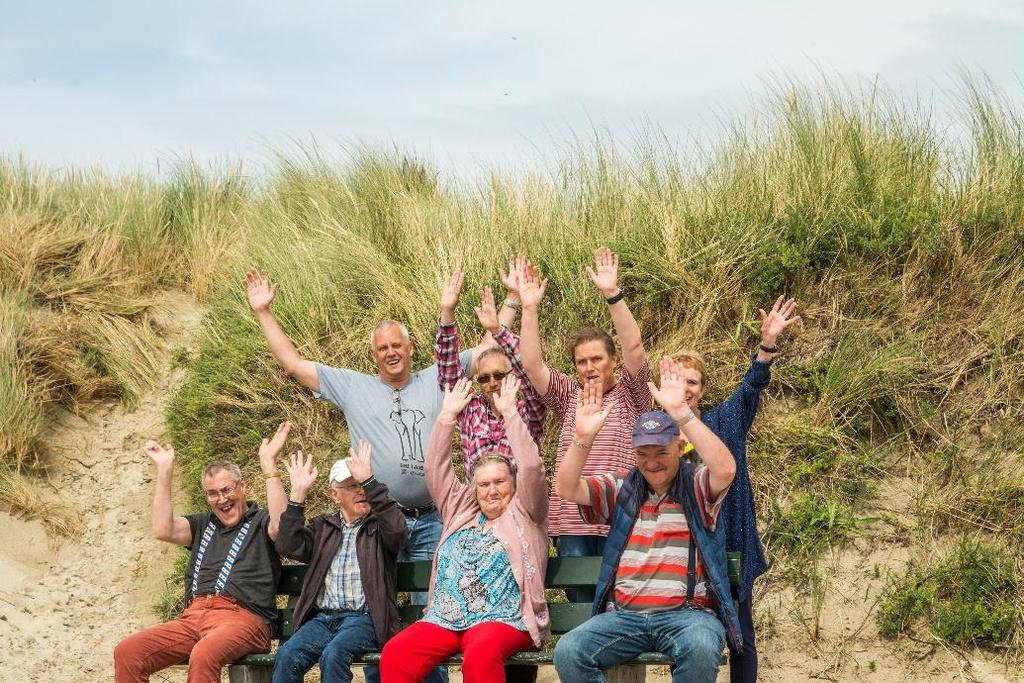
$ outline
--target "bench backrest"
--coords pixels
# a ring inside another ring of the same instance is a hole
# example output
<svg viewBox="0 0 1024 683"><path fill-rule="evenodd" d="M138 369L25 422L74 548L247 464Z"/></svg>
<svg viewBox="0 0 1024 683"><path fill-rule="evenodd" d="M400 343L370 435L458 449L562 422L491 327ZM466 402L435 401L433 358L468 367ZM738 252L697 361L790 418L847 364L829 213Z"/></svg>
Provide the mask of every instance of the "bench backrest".
<svg viewBox="0 0 1024 683"><path fill-rule="evenodd" d="M545 588L552 589L593 588L596 584L601 562L600 556L549 558L545 578ZM284 565L278 585L278 594L289 596L287 607L279 610L280 638L284 640L291 636L293 630L292 617L293 607L301 590L303 580L307 569L307 565ZM558 635L568 632L588 619L591 614L591 603L559 602L549 604L552 633ZM432 565L430 561L398 562L397 587L398 592L426 592L429 588ZM404 624L409 625L422 617L422 605L402 605L399 609ZM728 566L730 582L734 587L739 585L741 561L739 553L730 553Z"/></svg>

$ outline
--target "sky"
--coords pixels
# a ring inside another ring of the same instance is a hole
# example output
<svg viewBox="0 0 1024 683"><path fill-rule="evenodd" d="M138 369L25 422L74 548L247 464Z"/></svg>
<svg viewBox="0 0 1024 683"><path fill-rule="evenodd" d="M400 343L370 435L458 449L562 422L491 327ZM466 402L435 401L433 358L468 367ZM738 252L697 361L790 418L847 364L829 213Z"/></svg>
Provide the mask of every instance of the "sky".
<svg viewBox="0 0 1024 683"><path fill-rule="evenodd" d="M312 141L331 155L365 145L413 153L448 171L469 177L496 168L526 168L552 161L576 137L589 138L599 129L621 142L653 127L676 142L712 139L731 121L756 115L773 83L789 79L862 85L876 79L894 94L942 109L948 108L960 73L983 74L1015 100L1024 92L1024 3L1017 0L771 0L726 2L415 2L232 2L65 2L0 0L0 153L55 168L98 167L119 172L165 173L173 160L189 157L210 166L241 162L250 171L270 167L274 150L288 152Z"/></svg>

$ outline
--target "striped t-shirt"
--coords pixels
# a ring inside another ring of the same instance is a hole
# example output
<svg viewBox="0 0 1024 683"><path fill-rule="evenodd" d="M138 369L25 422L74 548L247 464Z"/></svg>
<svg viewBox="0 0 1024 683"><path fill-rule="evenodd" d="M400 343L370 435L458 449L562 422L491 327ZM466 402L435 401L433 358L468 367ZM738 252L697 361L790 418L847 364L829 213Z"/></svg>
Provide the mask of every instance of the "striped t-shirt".
<svg viewBox="0 0 1024 683"><path fill-rule="evenodd" d="M614 588L614 601L617 608L648 612L674 609L684 604L686 595L689 541L690 533L682 504L668 494L660 495L652 491L642 505L618 565ZM628 472L585 477L591 493L591 506L580 506L580 513L585 521L608 524L614 515L616 497ZM710 530L714 529L719 511L728 489L724 490L712 501L709 472L706 466L699 466L695 473L694 484L697 503L706 525ZM709 594L705 582L706 568L698 551L695 564L696 576L694 601L699 607L713 607L713 595Z"/></svg>
<svg viewBox="0 0 1024 683"><path fill-rule="evenodd" d="M637 463L632 445L632 433L637 417L651 409L652 397L647 383L651 378L650 365L645 361L634 377L624 367L615 386L603 396L602 406L614 405L600 432L595 437L582 472L583 476L630 469ZM556 471L576 437L575 426L577 398L581 388L576 379L550 368L548 392L540 398L561 420L559 439L556 458ZM580 518L576 505L558 496L552 490L549 501L549 535L608 535L608 525L585 524Z"/></svg>

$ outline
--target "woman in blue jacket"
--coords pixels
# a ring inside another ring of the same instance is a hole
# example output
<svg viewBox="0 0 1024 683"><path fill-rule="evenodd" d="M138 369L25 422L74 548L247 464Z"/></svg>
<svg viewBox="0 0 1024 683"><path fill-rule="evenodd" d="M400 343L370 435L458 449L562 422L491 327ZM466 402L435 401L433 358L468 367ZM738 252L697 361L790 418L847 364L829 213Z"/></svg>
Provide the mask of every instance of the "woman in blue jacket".
<svg viewBox="0 0 1024 683"><path fill-rule="evenodd" d="M770 382L770 366L777 349L777 340L787 327L801 318L794 315L797 304L795 299L779 296L769 312L759 309L762 321L760 342L751 364L740 385L728 399L701 414L698 405L707 388L707 372L702 357L694 352L684 351L674 357L686 370L686 382L692 393L689 398L692 410L728 447L736 461L737 471L719 517L719 524L725 524L727 552L742 552L742 570L738 598L743 651L730 653L730 675L732 683L754 683L757 679L758 662L752 614L752 587L755 579L768 569L757 528L753 496L748 469L746 442L759 405L760 393Z"/></svg>

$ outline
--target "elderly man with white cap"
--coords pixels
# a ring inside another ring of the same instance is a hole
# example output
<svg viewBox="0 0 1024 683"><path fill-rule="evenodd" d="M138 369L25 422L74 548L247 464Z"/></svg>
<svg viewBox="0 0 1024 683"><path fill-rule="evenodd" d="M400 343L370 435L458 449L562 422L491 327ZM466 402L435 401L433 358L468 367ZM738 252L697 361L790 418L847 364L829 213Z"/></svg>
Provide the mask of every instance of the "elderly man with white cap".
<svg viewBox="0 0 1024 683"><path fill-rule="evenodd" d="M301 682L309 669L319 661L321 680L346 683L352 680L351 662L364 653L379 650L402 626L395 600L397 557L407 534L405 515L389 495L387 487L375 479L371 466L371 446L364 440L350 451L350 457L336 461L329 472L329 495L340 510L305 522L304 501L318 474L311 457L297 452L285 466L290 476L291 488L288 505L281 519L275 548L282 556L309 564L293 616L295 634L281 645L276 656L273 683ZM376 667L367 667L367 680L377 680Z"/></svg>

